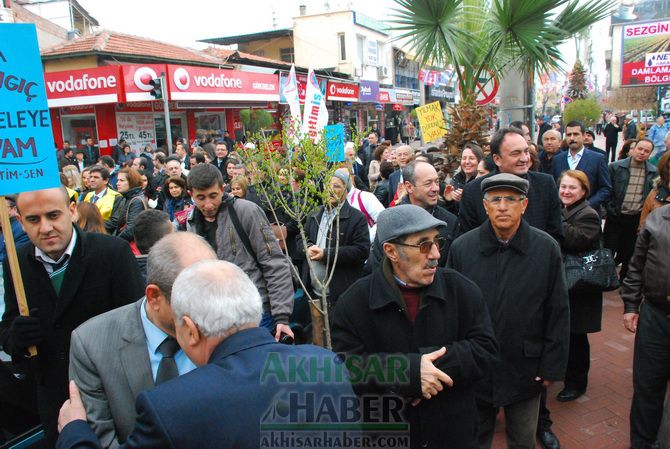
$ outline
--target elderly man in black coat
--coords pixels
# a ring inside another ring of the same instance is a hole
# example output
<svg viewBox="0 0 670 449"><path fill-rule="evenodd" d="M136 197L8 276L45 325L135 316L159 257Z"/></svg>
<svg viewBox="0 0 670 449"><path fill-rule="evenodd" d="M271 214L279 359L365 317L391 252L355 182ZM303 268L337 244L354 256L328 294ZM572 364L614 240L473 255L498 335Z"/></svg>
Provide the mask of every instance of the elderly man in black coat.
<svg viewBox="0 0 670 449"><path fill-rule="evenodd" d="M491 447L497 413L500 407L504 408L508 447L534 449L540 397L542 387L563 379L567 363L569 334L569 319L568 296L560 249L556 241L547 234L528 225L522 218L527 205L528 181L512 174L500 174L487 178L481 185L489 221L460 237L452 244L447 265L474 281L481 289L490 312L496 337L500 345L500 356L485 380L478 383L477 396L480 419L480 448Z"/></svg>
<svg viewBox="0 0 670 449"><path fill-rule="evenodd" d="M439 248L444 242L439 232L447 225L417 205L400 205L379 213L377 235L382 243L385 257L381 265L370 275L358 281L341 296L332 320L333 350L344 353L351 373L355 391L365 398L381 398L390 410L379 410L393 416L393 404L400 404L404 424L409 424L410 448L425 447L459 449L477 449L478 421L473 383L478 379L486 376L497 352L489 315L480 290L475 284L453 270L437 267L440 256ZM375 415L364 406L371 402L362 401L364 416Z"/></svg>
<svg viewBox="0 0 670 449"><path fill-rule="evenodd" d="M0 344L16 363L24 363L36 380L38 409L45 432L48 447L53 447L57 437L56 427L59 408L68 397L68 374L70 339L72 331L89 318L135 301L143 296L144 285L138 266L127 242L115 237L83 232L72 223L75 203L70 203L67 191L62 187L51 189L20 193L17 202L20 220L32 243L19 248L18 255L30 316L20 316L13 281L7 260L4 265L5 309L0 326ZM36 346L38 355L29 361L27 356L30 346Z"/></svg>

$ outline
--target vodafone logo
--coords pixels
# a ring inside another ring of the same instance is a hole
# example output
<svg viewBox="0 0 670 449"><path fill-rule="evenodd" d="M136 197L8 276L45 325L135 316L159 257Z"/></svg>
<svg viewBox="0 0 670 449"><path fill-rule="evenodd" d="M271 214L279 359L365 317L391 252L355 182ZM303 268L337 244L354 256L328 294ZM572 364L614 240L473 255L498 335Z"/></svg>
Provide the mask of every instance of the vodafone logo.
<svg viewBox="0 0 670 449"><path fill-rule="evenodd" d="M338 85L331 83L328 88L329 90L329 95L334 96L355 96L356 92L353 86L347 85Z"/></svg>
<svg viewBox="0 0 670 449"><path fill-rule="evenodd" d="M329 89L329 94L331 95L335 95L336 91L336 86L334 84L330 84Z"/></svg>
<svg viewBox="0 0 670 449"><path fill-rule="evenodd" d="M173 80L176 86L179 90L184 91L188 89L190 84L190 76L187 70L183 68L179 68L174 71L173 76Z"/></svg>
<svg viewBox="0 0 670 449"><path fill-rule="evenodd" d="M113 75L105 76L91 77L87 74L84 74L80 77L70 76L65 80L47 81L47 87L51 93L56 93L73 92L112 88L116 88L117 84L117 80Z"/></svg>
<svg viewBox="0 0 670 449"><path fill-rule="evenodd" d="M150 81L154 79L158 78L156 72L152 69L148 67L141 67L135 72L134 77L134 82L136 87L141 90L147 92L152 90L153 86L151 86Z"/></svg>

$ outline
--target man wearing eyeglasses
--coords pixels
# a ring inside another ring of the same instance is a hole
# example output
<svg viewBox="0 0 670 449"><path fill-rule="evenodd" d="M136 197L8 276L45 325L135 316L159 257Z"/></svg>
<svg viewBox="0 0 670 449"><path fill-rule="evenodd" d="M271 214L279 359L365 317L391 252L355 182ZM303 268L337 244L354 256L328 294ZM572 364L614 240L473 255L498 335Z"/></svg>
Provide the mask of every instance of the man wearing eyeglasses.
<svg viewBox="0 0 670 449"><path fill-rule="evenodd" d="M492 318L495 335L500 345L499 356L492 369L477 385L477 404L480 419L479 448L491 448L498 409L504 408L508 447L534 449L542 388L563 379L567 363L569 340L569 311L567 290L559 245L551 236L529 225L522 217L528 205L529 181L515 175L503 173L486 178L481 184L483 204L489 219L483 224L458 238L451 246L447 265L472 280L480 287Z"/></svg>
<svg viewBox="0 0 670 449"><path fill-rule="evenodd" d="M475 402L474 381L486 375L495 357L497 349L488 312L480 290L476 285L454 270L437 267L441 248L445 243L439 233L447 224L433 217L425 208L410 204L402 204L381 212L378 217L377 236L383 245L384 257L382 263L371 274L356 282L340 297L332 319L332 349L345 355L356 393L362 397L362 416L373 422L378 415L366 405L374 399L387 406L378 409L377 414L388 417L381 422L389 423L389 417L402 416L402 421L391 424L408 425L405 429L410 438L410 447L447 447L455 449L478 447L477 434L478 418Z"/></svg>

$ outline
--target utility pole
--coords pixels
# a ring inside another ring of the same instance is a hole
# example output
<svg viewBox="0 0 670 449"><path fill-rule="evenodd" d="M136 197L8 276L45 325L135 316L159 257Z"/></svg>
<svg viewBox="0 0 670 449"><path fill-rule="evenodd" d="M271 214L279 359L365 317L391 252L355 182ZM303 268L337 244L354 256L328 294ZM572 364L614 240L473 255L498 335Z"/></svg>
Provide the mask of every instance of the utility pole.
<svg viewBox="0 0 670 449"><path fill-rule="evenodd" d="M171 129L170 122L170 117L169 104L167 92L167 86L166 77L164 72L162 72L160 77L161 81L162 97L163 102L165 123L166 133L166 141L168 152L168 156L173 154Z"/></svg>

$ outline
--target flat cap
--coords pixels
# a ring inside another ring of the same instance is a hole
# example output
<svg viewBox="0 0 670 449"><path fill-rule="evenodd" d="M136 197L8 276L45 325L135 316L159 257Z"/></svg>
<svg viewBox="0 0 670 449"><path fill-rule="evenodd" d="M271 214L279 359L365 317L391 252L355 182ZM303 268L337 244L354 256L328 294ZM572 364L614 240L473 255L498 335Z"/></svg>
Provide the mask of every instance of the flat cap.
<svg viewBox="0 0 670 449"><path fill-rule="evenodd" d="M481 190L483 194L490 190L495 189L500 189L504 188L516 190L524 195L527 195L529 188L529 183L527 180L515 175L507 173L501 173L488 177L481 182Z"/></svg>
<svg viewBox="0 0 670 449"><path fill-rule="evenodd" d="M385 210L378 215L376 236L383 243L397 239L404 236L428 230L448 226L445 222L437 219L424 209L418 206L409 204L402 204Z"/></svg>

